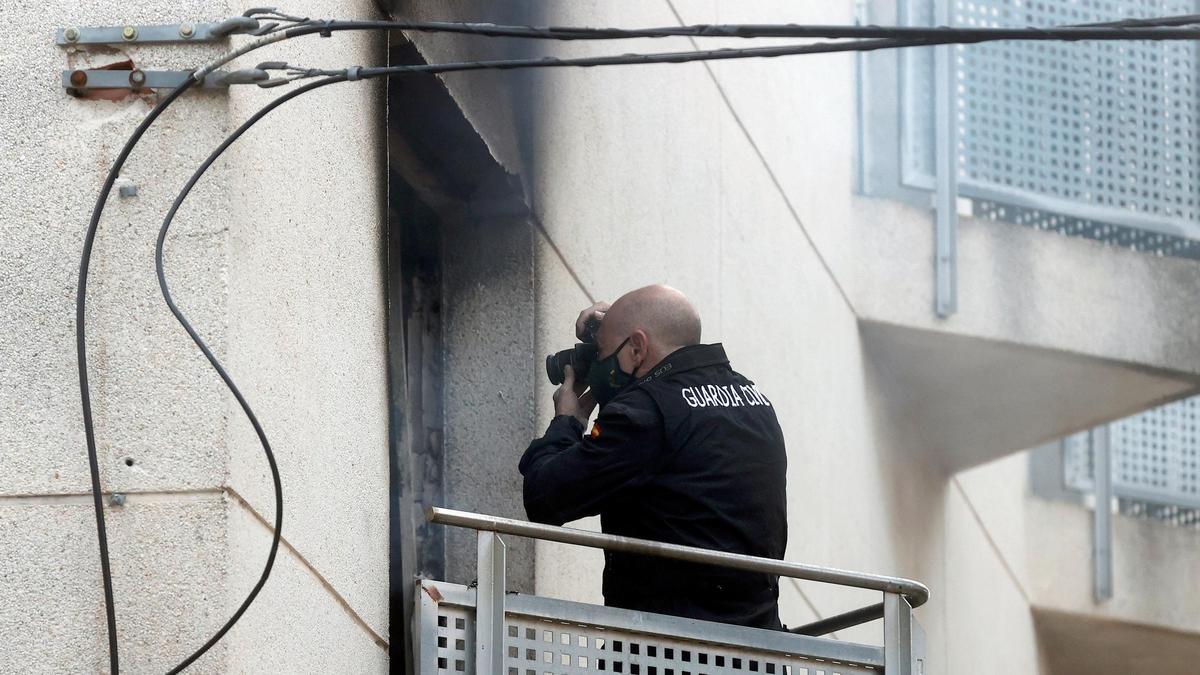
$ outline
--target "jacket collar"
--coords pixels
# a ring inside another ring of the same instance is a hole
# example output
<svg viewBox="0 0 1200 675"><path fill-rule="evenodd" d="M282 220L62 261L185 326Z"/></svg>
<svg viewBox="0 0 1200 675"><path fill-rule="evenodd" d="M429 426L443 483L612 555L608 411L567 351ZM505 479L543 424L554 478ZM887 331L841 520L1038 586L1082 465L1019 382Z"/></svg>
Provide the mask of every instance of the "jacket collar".
<svg viewBox="0 0 1200 675"><path fill-rule="evenodd" d="M649 373L639 379L639 385L668 375L702 367L729 363L728 359L721 343L700 344L683 347L673 352L661 360Z"/></svg>

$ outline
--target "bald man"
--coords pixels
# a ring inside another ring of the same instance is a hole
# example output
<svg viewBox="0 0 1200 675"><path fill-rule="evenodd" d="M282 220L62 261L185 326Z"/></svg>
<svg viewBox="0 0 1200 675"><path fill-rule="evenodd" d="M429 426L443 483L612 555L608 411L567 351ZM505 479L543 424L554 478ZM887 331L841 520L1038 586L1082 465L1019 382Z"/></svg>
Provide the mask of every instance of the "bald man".
<svg viewBox="0 0 1200 675"><path fill-rule="evenodd" d="M650 286L627 293L610 305L599 302L578 315L576 335L586 341L585 322L599 319L598 356L581 383L567 367L564 384L553 394L556 414L543 437L532 442L520 461L526 510L531 520L558 525L598 513L605 533L778 559L784 556L787 535L785 486L786 456L783 436L771 403L751 381L732 370L721 344L701 344L701 321L694 307L680 291L664 286ZM781 631L778 613L778 577L618 552L606 552L603 587L606 605ZM586 435L583 431L597 403L599 415Z"/></svg>

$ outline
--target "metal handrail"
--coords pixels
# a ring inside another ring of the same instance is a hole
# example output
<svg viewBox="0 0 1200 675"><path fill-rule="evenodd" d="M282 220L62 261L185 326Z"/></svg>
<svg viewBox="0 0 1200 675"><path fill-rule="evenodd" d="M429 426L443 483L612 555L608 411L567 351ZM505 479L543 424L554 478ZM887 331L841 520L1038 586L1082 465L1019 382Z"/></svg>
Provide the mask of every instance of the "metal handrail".
<svg viewBox="0 0 1200 675"><path fill-rule="evenodd" d="M902 595L914 609L929 599L929 588L917 581L903 578L878 575L693 547L555 526L431 506L427 514L429 522L608 550L640 554L706 564L729 568L846 586ZM799 628L797 632L839 618L857 614L858 622L876 605Z"/></svg>

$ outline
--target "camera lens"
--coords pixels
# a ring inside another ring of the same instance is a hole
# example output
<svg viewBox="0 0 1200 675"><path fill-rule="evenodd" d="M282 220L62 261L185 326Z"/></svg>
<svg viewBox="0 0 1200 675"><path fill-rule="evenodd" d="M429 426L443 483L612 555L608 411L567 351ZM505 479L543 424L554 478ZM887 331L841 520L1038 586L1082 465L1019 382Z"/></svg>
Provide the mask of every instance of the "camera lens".
<svg viewBox="0 0 1200 675"><path fill-rule="evenodd" d="M546 373L551 383L555 385L561 385L565 378L564 366L571 364L571 356L574 350L568 349L546 356Z"/></svg>

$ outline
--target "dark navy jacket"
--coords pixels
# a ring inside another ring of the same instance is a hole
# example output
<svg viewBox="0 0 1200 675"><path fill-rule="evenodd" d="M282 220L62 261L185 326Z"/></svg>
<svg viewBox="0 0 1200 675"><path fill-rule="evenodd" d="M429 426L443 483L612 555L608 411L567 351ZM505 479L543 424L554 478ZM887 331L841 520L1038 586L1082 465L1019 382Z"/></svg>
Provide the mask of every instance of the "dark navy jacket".
<svg viewBox="0 0 1200 675"><path fill-rule="evenodd" d="M782 559L786 545L786 454L783 436L772 405L749 380L732 370L721 344L687 346L666 357L649 375L626 387L603 408L588 435L574 416L555 416L543 437L532 442L520 461L526 511L531 520L557 525L599 513L603 532L742 554ZM603 588L606 605L778 630L778 580L775 576L617 552L606 552Z"/></svg>

